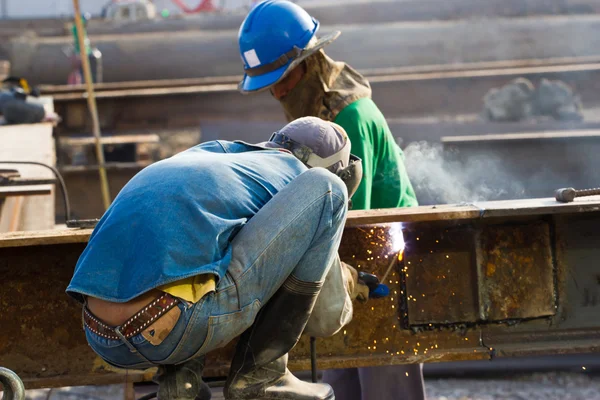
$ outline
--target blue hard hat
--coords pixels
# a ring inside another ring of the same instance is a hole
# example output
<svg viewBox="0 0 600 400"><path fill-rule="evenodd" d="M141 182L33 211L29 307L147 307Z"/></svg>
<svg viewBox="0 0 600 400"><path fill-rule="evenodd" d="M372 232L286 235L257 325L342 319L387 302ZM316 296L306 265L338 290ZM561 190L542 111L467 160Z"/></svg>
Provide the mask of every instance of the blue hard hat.
<svg viewBox="0 0 600 400"><path fill-rule="evenodd" d="M267 0L260 3L253 8L242 23L238 35L239 48L244 66L245 75L239 86L240 91L244 93L258 91L268 88L281 80L295 67L303 60L337 38L340 33L335 32L319 40L316 39L316 33L319 28L319 22L313 18L301 7L287 0Z"/></svg>

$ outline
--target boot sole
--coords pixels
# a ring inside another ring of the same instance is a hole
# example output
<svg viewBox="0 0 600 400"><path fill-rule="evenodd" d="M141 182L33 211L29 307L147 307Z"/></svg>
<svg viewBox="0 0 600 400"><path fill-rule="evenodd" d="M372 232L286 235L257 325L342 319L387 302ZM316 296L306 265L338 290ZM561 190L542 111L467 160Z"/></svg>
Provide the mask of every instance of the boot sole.
<svg viewBox="0 0 600 400"><path fill-rule="evenodd" d="M278 399L270 397L263 397L259 398L254 398L244 399L247 400L285 400L283 399ZM330 397L329 397L323 400L335 400L335 395Z"/></svg>
<svg viewBox="0 0 600 400"><path fill-rule="evenodd" d="M284 400L286 399L281 399L270 397L262 397L258 398L254 398L244 399L245 400ZM328 397L325 399L323 400L335 400L335 395L333 394L332 396Z"/></svg>

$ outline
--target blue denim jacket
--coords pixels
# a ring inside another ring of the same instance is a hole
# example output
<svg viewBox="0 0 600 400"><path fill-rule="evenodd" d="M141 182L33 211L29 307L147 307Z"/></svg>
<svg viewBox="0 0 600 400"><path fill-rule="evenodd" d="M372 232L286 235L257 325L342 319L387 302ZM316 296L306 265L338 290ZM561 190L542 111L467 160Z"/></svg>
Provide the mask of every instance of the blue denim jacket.
<svg viewBox="0 0 600 400"><path fill-rule="evenodd" d="M265 150L240 142L213 141L199 145L165 160L153 164L141 171L126 184L94 229L86 248L78 260L73 277L66 292L80 301L87 295L115 302L125 302L159 286L198 274L211 273L221 279L227 270L231 255L230 241L243 225L281 189L307 168L291 154L277 150Z"/></svg>

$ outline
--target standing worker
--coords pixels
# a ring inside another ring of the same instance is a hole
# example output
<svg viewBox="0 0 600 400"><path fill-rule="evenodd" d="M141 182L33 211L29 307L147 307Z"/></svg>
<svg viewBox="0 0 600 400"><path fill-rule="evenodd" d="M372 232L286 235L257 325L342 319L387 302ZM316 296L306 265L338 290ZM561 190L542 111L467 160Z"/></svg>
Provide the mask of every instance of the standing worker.
<svg viewBox="0 0 600 400"><path fill-rule="evenodd" d="M90 65L93 83L98 83L102 82L102 53L96 48L92 48L90 40L87 34L88 15L82 15L83 35L85 50L85 54L88 58ZM73 69L68 78L68 84L71 85L82 84L84 81L84 76L79 43L77 28L75 24L73 24L71 30L74 41L74 53L71 58L72 67Z"/></svg>
<svg viewBox="0 0 600 400"><path fill-rule="evenodd" d="M107 362L119 368L143 369L158 365L162 367L158 376L160 400L210 400L210 390L202 380L203 356L241 335L224 391L226 400L334 400L331 385L304 382L294 377L287 368L287 354L295 345L304 331L331 329L330 335L341 328L333 321L311 321L314 307L321 307L324 317L332 315L344 324L349 320L347 313L333 315L325 297L319 295L323 285L327 286L331 268L340 266L338 252L349 200L361 179L360 161L351 155L349 139L341 126L313 117L294 120L261 145L221 141L207 142L145 168L126 184L94 229L87 246L79 259L66 293L82 303L85 335L92 349ZM350 285L344 284L350 297L357 297L361 283L355 275Z"/></svg>
<svg viewBox="0 0 600 400"><path fill-rule="evenodd" d="M286 0L266 0L252 9L240 27L238 39L245 75L239 86L240 91L245 94L268 90L281 103L288 121L307 116L312 116L337 123L345 129L350 139L353 153L363 160L363 178L352 200L353 209L393 208L419 205L403 163L403 153L395 142L384 117L371 98L371 89L367 80L347 64L334 61L321 50L337 38L341 32L335 32L321 38L315 37L320 24L300 7ZM407 365L325 371L323 380L332 385L338 398L342 400L419 400L425 398L421 365Z"/></svg>

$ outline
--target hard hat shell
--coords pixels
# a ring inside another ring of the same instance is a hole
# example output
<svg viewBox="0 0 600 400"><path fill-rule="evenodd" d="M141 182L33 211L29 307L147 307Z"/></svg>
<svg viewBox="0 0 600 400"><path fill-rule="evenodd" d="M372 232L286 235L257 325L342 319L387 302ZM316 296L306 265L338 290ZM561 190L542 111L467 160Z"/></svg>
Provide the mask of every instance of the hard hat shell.
<svg viewBox="0 0 600 400"><path fill-rule="evenodd" d="M333 41L339 36L339 32L335 32L319 40L315 36L319 27L319 22L313 18L301 7L287 0L266 0L255 6L246 17L239 30L238 39L240 54L244 65L245 75L239 86L240 92L245 93L263 90L268 88L282 79L296 66L307 57Z"/></svg>

